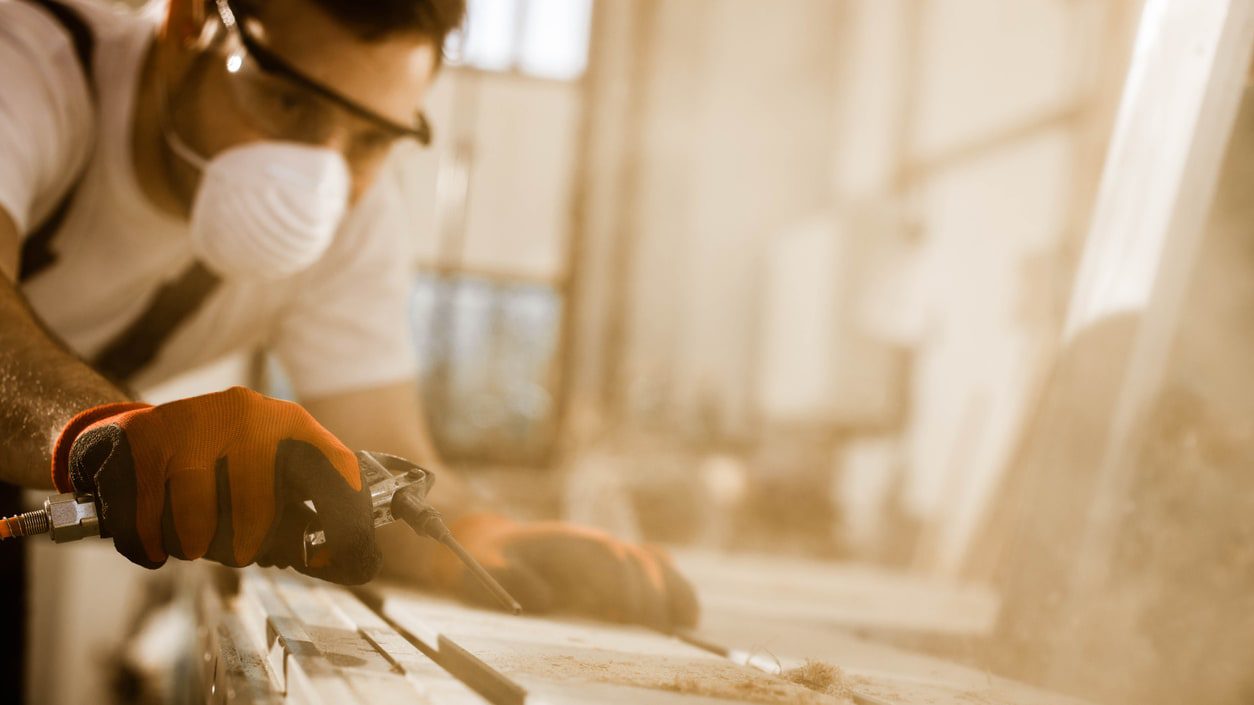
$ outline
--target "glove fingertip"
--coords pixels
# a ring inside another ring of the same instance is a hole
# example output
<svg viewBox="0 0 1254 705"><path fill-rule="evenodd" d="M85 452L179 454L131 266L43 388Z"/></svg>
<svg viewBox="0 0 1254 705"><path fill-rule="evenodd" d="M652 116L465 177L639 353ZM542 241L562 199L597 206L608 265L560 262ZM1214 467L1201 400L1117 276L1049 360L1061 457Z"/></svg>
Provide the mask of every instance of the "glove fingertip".
<svg viewBox="0 0 1254 705"><path fill-rule="evenodd" d="M71 475L76 491L95 492L100 508L100 519L103 535L112 536L116 551L131 561L150 570L165 565L168 555L160 544L161 528L161 507L151 516L139 516L137 472L129 441L125 433L118 426L108 425L91 429L82 435L71 450ZM157 538L151 547L143 539L144 527Z"/></svg>
<svg viewBox="0 0 1254 705"><path fill-rule="evenodd" d="M293 508L304 514L301 503L311 499L325 535L329 561L325 567L306 566L300 561L291 561L304 574L344 585L362 585L373 579L382 568L382 555L376 543L370 488L362 483L358 490L352 489L330 459L316 446L306 441L291 439L278 443L278 472L276 478L276 498L284 514ZM273 541L289 544L290 550L298 551L303 540L303 528L294 526Z"/></svg>
<svg viewBox="0 0 1254 705"><path fill-rule="evenodd" d="M132 542L119 537L115 537L114 544L116 551L133 563L148 569L156 569L161 567L168 561L168 556L164 556L157 560L151 559L141 542Z"/></svg>
<svg viewBox="0 0 1254 705"><path fill-rule="evenodd" d="M72 456L80 438L91 427L128 412L150 408L150 405L138 402L120 402L91 407L79 413L68 422L57 437L53 447L51 469L53 486L58 492L85 491L84 487L78 485L71 474ZM83 481L92 478L78 478Z"/></svg>
<svg viewBox="0 0 1254 705"><path fill-rule="evenodd" d="M305 565L296 562L292 565L300 572L309 576L347 586L365 585L375 578L382 566L382 554L371 542L370 546L354 552L340 552L332 555L326 565L319 566Z"/></svg>

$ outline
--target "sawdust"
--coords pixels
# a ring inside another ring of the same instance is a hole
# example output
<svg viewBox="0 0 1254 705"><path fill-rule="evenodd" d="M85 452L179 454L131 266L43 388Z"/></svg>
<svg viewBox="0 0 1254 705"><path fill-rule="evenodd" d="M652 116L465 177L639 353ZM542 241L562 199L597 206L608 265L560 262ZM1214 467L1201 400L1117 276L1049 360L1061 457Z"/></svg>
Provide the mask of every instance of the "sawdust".
<svg viewBox="0 0 1254 705"><path fill-rule="evenodd" d="M691 695L696 695L769 705L784 704L809 705L852 704L847 690L843 693L820 690L803 690L765 674L760 677L745 676L734 680L714 680L692 676L676 675L671 683L661 684L656 689Z"/></svg>
<svg viewBox="0 0 1254 705"><path fill-rule="evenodd" d="M726 661L634 654L628 655L593 649L576 658L568 654L533 650L524 658L500 659L492 665L511 675L525 675L558 682L586 682L610 684L767 705L852 705L848 689L832 689L844 681L839 669L831 668L823 690Z"/></svg>
<svg viewBox="0 0 1254 705"><path fill-rule="evenodd" d="M807 659L802 666L784 672L781 677L817 692L839 697L852 698L852 691L844 676L843 671L838 667L818 661Z"/></svg>
<svg viewBox="0 0 1254 705"><path fill-rule="evenodd" d="M737 681L718 683L713 690L709 681L691 676L676 676L672 683L662 689L688 694L719 697L731 697L755 703L852 703L852 692L841 669L818 661L807 660L803 666L783 672L779 679L765 675L743 678ZM804 687L811 692L800 691L787 683Z"/></svg>

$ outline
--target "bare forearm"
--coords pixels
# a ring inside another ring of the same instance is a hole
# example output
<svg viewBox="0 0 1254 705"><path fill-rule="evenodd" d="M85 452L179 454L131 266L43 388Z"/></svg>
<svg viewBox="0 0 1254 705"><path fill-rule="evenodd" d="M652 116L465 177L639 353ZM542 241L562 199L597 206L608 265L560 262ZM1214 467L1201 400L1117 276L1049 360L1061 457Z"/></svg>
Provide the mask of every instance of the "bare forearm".
<svg viewBox="0 0 1254 705"><path fill-rule="evenodd" d="M306 406L318 420L347 445L356 450L370 450L386 452L407 458L433 471L438 479L429 500L447 517L454 518L462 514L485 509L485 503L456 472L443 464L431 439L425 415L419 402L416 383L407 382L383 387L344 394L330 399L306 400Z"/></svg>
<svg viewBox="0 0 1254 705"><path fill-rule="evenodd" d="M52 485L49 470L52 444L62 428L80 410L103 403L125 400L126 396L52 338L39 322L19 292L7 277L0 275L0 480L32 488L47 488Z"/></svg>
<svg viewBox="0 0 1254 705"><path fill-rule="evenodd" d="M424 413L419 402L417 382L404 382L383 387L338 395L333 398L306 400L306 406L318 420L347 445L355 449L384 451L405 457L435 472L437 481L428 499L451 521L468 513L488 509L487 505L457 473L443 465L431 440ZM421 538L405 525L398 523L378 529L376 537L384 555L383 574L425 583L434 582L430 572L434 555L446 549L434 542Z"/></svg>

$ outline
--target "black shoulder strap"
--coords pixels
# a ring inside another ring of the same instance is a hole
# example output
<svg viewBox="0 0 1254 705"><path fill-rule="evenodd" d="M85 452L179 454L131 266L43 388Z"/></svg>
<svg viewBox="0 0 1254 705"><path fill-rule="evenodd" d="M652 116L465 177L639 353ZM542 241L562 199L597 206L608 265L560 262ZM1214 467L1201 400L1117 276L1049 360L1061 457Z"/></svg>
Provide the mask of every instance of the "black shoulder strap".
<svg viewBox="0 0 1254 705"><path fill-rule="evenodd" d="M105 345L92 361L92 365L108 379L123 386L155 359L161 348L180 326L199 310L219 284L219 278L198 262L193 262L178 278L159 288L153 299L139 317ZM24 282L51 266L58 258L51 245L63 223L72 201L83 180L85 167L49 216L24 240L19 271L19 281ZM93 67L95 39L90 26L76 10L55 0L26 0L44 8L64 27L72 40L92 97L96 98Z"/></svg>
<svg viewBox="0 0 1254 705"><path fill-rule="evenodd" d="M198 311L219 284L219 278L199 261L193 261L178 278L160 287L149 304L137 319L105 345L90 363L94 368L112 382L124 386L140 371L149 365L156 357L164 343L176 332L179 327Z"/></svg>
<svg viewBox="0 0 1254 705"><path fill-rule="evenodd" d="M94 58L95 36L90 26L77 10L54 0L26 0L41 7L50 14L59 22L69 35L73 43L79 63L87 80L88 89L94 93Z"/></svg>
<svg viewBox="0 0 1254 705"><path fill-rule="evenodd" d="M62 225L74 197L81 183L86 169L85 165L48 217L24 239L20 257L19 272L19 282L24 282L51 266L57 260L52 248L52 241ZM90 26L75 9L54 0L26 0L43 8L61 24L71 39L89 91L94 99L95 91L93 63L95 39Z"/></svg>

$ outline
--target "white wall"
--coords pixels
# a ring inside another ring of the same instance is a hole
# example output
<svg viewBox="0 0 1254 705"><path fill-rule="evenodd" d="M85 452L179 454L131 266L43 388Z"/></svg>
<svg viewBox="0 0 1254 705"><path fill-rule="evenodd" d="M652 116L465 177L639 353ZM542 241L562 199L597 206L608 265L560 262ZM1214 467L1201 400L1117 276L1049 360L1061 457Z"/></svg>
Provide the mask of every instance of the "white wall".
<svg viewBox="0 0 1254 705"><path fill-rule="evenodd" d="M915 410L908 436L910 480L906 487L908 506L933 525L920 549L919 564L946 574L956 573L992 497L1053 351L1079 233L1072 229L1084 219L1090 196L1077 191L1077 184L1095 184L1094 164L1083 152L1091 147L1091 119L1101 120L1117 97L1116 86L1101 84L1104 70L1125 63L1132 16L1123 3L974 0L939 0L920 4L917 91L908 142L908 160L917 171L910 189L925 242L926 321L913 397Z"/></svg>
<svg viewBox="0 0 1254 705"><path fill-rule="evenodd" d="M629 414L641 419L661 407L669 415L687 420L711 408L726 429L744 429L754 418L752 380L757 345L755 324L762 294L764 242L800 214L818 210L826 202L836 56L832 52L840 5L826 0L796 0L785 5L749 0L652 3L643 62L641 148L630 216L630 260L626 262L626 335L620 378Z"/></svg>
<svg viewBox="0 0 1254 705"><path fill-rule="evenodd" d="M910 423L903 440L907 469L903 491L908 510L926 524L918 564L928 570L955 573L991 496L1052 349L1105 135L1107 108L1114 98L1137 1L880 0L757 2L750 0L693 0L684 2L601 3L637 25L629 32L612 22L594 38L630 44L607 80L628 82L628 97L605 93L635 111L636 123L597 122L637 150L603 157L627 166L610 174L627 206L591 201L588 265L622 275L620 333L584 372L612 388L611 407L630 423L682 432L713 426L717 434L760 438L775 422L807 418L840 427L831 399L852 393L840 373L885 359L874 353L846 365L842 347L853 334L917 347ZM895 284L848 289L844 267L867 268L845 252L850 232L862 237L878 226L886 238L919 244L896 249ZM862 320L844 314L856 294L868 299ZM613 290L594 306L614 322ZM621 213L617 231L603 223L606 213ZM812 330L828 320L835 340ZM880 225L867 226L866 213L881 215Z"/></svg>
<svg viewBox="0 0 1254 705"><path fill-rule="evenodd" d="M422 267L450 266L512 278L557 282L568 274L572 202L581 107L579 83L449 68L429 95L428 112L434 124L435 142L430 150L407 150L394 162L409 200L410 222L417 263Z"/></svg>

